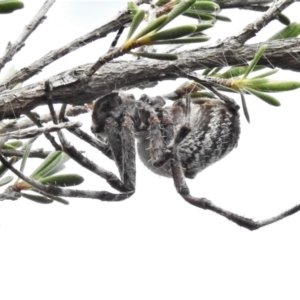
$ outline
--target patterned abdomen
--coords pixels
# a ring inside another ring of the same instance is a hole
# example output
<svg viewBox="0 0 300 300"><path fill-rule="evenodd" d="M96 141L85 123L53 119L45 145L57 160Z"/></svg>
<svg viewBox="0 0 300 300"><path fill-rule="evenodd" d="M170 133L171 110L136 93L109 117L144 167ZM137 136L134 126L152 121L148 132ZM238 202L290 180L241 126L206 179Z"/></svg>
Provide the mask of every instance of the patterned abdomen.
<svg viewBox="0 0 300 300"><path fill-rule="evenodd" d="M185 139L181 143L178 149L183 169L187 178L194 178L196 174L215 162L222 158L237 146L240 130L239 114L237 110L227 106L220 101L216 100L208 100L198 104L193 102L191 108L190 123L191 131Z"/></svg>
<svg viewBox="0 0 300 300"><path fill-rule="evenodd" d="M240 131L239 114L237 109L225 104L219 100L202 99L198 101L191 103L191 113L188 121L191 131L179 145L178 148L180 159L186 178L193 178L201 171L210 165L222 158L237 146ZM172 176L169 162L161 167L155 167L152 162L150 151L151 148L149 135L149 131L145 130L144 134L140 134L138 138L138 152L140 157L143 162L150 170L159 175L168 177ZM175 132L183 125L187 122L185 105L181 101L177 101L173 106L165 108L170 114L173 120ZM162 136L167 140L171 140L167 133L163 130L162 124Z"/></svg>

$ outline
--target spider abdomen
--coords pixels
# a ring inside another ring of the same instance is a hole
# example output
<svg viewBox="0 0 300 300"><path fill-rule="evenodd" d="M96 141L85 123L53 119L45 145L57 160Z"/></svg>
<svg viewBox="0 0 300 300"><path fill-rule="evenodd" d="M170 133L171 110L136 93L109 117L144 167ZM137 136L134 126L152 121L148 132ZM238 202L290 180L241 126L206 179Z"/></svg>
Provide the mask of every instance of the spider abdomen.
<svg viewBox="0 0 300 300"><path fill-rule="evenodd" d="M218 100L207 100L191 104L191 111L188 122L191 131L179 145L178 150L181 163L184 170L185 177L190 178L194 178L197 174L210 165L222 158L237 146L240 130L239 114L236 108L227 107L224 103ZM138 152L142 160L147 167L155 173L163 176L170 177L172 176L170 167L168 163L161 167L155 167L151 161L149 137L146 135L139 139L138 146ZM180 105L175 105L167 109L170 111L175 127L175 132L183 125L187 122L185 107Z"/></svg>
<svg viewBox="0 0 300 300"><path fill-rule="evenodd" d="M185 175L188 178L193 178L202 170L221 159L237 146L240 130L239 114L237 110L225 106L222 102L210 100L202 104L192 104L190 123L191 132L189 134L181 143L178 149L180 158Z"/></svg>

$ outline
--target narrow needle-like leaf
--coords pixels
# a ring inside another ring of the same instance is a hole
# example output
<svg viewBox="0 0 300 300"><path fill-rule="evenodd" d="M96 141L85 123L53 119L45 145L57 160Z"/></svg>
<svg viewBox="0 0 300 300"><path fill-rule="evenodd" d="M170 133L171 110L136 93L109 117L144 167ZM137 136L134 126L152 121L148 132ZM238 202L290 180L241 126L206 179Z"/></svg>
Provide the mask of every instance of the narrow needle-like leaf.
<svg viewBox="0 0 300 300"><path fill-rule="evenodd" d="M8 176L0 180L0 186L1 186L5 185L13 180L13 177L12 176Z"/></svg>
<svg viewBox="0 0 300 300"><path fill-rule="evenodd" d="M176 5L175 5L173 9L169 12L167 20L155 31L161 30L160 29L165 26L178 16L181 14L194 4L196 0L182 0Z"/></svg>
<svg viewBox="0 0 300 300"><path fill-rule="evenodd" d="M247 92L248 91L252 94L269 104L273 106L279 106L281 105L279 101L275 98L269 95L259 91L249 88L247 88Z"/></svg>
<svg viewBox="0 0 300 300"><path fill-rule="evenodd" d="M245 98L242 90L239 91L241 96L242 106L244 114L245 117L249 124L250 122L250 117L247 106Z"/></svg>
<svg viewBox="0 0 300 300"><path fill-rule="evenodd" d="M134 15L128 34L126 40L127 41L129 40L138 27L144 19L145 15L145 11L144 10L140 10Z"/></svg>
<svg viewBox="0 0 300 300"><path fill-rule="evenodd" d="M247 69L242 78L246 78L254 68L257 64L263 54L267 48L267 45L262 45L258 51L255 55L253 59Z"/></svg>
<svg viewBox="0 0 300 300"><path fill-rule="evenodd" d="M176 60L179 58L176 55L172 54L161 53L157 53L139 52L131 52L133 55L147 58L151 59L166 60Z"/></svg>
<svg viewBox="0 0 300 300"><path fill-rule="evenodd" d="M137 40L142 37L156 29L158 27L162 25L168 18L168 16L167 15L163 15L156 19L151 22L143 29L132 38L131 41L133 41Z"/></svg>

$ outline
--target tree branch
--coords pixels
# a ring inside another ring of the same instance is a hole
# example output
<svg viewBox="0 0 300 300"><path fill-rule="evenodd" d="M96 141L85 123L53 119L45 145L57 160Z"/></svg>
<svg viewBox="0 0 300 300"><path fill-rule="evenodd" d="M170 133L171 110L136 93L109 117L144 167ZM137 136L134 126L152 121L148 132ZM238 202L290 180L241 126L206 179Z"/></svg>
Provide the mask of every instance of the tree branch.
<svg viewBox="0 0 300 300"><path fill-rule="evenodd" d="M0 60L0 70L3 68L8 61L12 60L13 56L23 47L26 40L34 31L45 19L46 18L45 16L48 11L53 4L54 4L55 0L47 0L42 6L38 13L36 15L30 23L29 25L25 26L25 28L14 44L9 43L7 47L4 55Z"/></svg>
<svg viewBox="0 0 300 300"><path fill-rule="evenodd" d="M80 79L86 69L89 65L81 66L54 76L49 79L53 88L53 92L54 103L65 103L79 105L90 102L101 96L109 93L114 90L125 89L136 87L143 88L149 86L155 86L158 81L174 79L181 77L187 77L188 73L197 70L236 65L246 65L247 61L251 61L261 44L244 45L238 48L235 48L227 44L223 44L215 47L200 48L193 50L180 52L178 61L136 60L138 61L116 61L108 63L92 76L88 82ZM4 91L0 96L0 116L3 118L15 118L23 113L41 105L46 104L46 99L44 87L44 83L40 82L12 91ZM300 71L300 39L296 38L292 39L278 40L268 42L268 48L258 64L273 68L278 67L284 69L296 71Z"/></svg>

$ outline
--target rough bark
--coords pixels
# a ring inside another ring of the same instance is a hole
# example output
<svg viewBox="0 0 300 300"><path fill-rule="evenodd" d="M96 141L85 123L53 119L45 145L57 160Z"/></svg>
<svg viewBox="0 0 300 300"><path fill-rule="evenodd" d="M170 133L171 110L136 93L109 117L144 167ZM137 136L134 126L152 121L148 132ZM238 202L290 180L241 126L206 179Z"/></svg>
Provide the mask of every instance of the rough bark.
<svg viewBox="0 0 300 300"><path fill-rule="evenodd" d="M166 61L150 61L146 60L128 61L115 61L108 63L99 70L87 81L83 79L84 71L91 65L84 65L49 78L50 83L53 87L53 95L55 103L66 103L75 105L79 105L90 102L101 96L109 93L114 90L125 89L136 87L142 88L156 85L158 81L166 80L170 80L181 77L187 77L187 74L194 71L210 68L245 64L245 61L249 61L253 58L260 44L245 45L238 48L233 47L227 43L223 43L214 47L200 48L190 51L182 51L177 61L168 62ZM0 114L2 119L15 117L38 106L46 104L44 81L26 87L11 91L2 92L0 96ZM287 70L300 71L300 39L296 38L268 42L268 48L260 62L261 65L267 66L272 68L277 67Z"/></svg>

